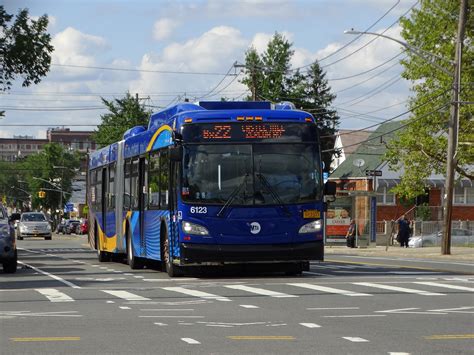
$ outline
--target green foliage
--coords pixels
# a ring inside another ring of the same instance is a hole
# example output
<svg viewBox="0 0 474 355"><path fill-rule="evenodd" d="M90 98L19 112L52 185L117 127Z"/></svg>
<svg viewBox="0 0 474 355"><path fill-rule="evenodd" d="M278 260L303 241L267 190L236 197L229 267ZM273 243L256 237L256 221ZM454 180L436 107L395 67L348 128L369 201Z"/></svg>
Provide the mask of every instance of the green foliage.
<svg viewBox="0 0 474 355"><path fill-rule="evenodd" d="M426 202L416 208L415 215L415 216L417 220L428 221L431 219L431 209Z"/></svg>
<svg viewBox="0 0 474 355"><path fill-rule="evenodd" d="M94 133L93 138L100 146L105 146L114 142L121 140L125 131L135 126L147 126L151 111L146 109L143 105L141 105L137 98L133 97L127 92L125 97L121 99L117 99L109 101L103 98L102 101L110 112L101 116L102 123L98 126L98 130Z"/></svg>
<svg viewBox="0 0 474 355"><path fill-rule="evenodd" d="M447 131L450 114L451 89L453 84L453 78L432 65L425 59L407 50L407 58L401 62L405 69L403 77L413 82L412 89L414 94L408 106L413 110L411 117L405 122L409 125L391 141L386 156L390 166L394 170L404 169L401 184L393 190L399 195L411 198L423 193L426 187L424 181L433 173L446 174L447 140ZM406 42L413 46L435 55L440 58L430 57L435 63L451 72L455 69L450 62L454 60L455 45L459 18L459 1L433 0L421 1L421 8L413 11L410 18L401 19L402 35ZM474 122L472 118L474 105L461 105L459 124L459 145L457 151L456 173L461 176L473 179L472 165L474 161ZM474 31L474 18L468 14L465 36L465 45L462 51L462 61L460 101L474 101L474 65L474 47L472 43ZM472 12L472 3L469 10Z"/></svg>
<svg viewBox="0 0 474 355"><path fill-rule="evenodd" d="M13 19L13 15L9 14L4 10L4 6L0 4L0 27L2 30L2 35L0 38L0 59L1 63L0 80L0 86L3 91L9 90L16 76L20 76L23 80L22 85L26 86L39 83L49 70L51 61L51 53L54 49L51 43L51 36L46 32L48 23L48 19L47 15L43 15L36 20L30 18L27 9L20 9L13 23L9 24Z"/></svg>
<svg viewBox="0 0 474 355"><path fill-rule="evenodd" d="M290 70L290 62L293 55L292 44L282 35L276 32L261 57L253 47L246 52L245 65L245 77L241 82L249 88L253 95L247 99L266 100L274 102L291 101L299 109L314 113L321 136L327 136L332 137L339 123L339 117L335 111L330 109L332 102L336 97L331 91L324 73L318 62L314 63L304 72ZM323 150L334 148L334 139L326 138L321 141ZM322 153L322 158L328 171L332 158L333 152Z"/></svg>

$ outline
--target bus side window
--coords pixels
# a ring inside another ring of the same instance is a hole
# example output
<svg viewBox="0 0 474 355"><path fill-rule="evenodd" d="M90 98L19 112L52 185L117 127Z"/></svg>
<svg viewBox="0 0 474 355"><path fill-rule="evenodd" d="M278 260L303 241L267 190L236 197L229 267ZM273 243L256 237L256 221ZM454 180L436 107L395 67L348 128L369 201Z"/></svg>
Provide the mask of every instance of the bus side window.
<svg viewBox="0 0 474 355"><path fill-rule="evenodd" d="M97 173L96 178L96 209L97 211L101 211L102 197L102 168L98 168L96 172Z"/></svg>
<svg viewBox="0 0 474 355"><path fill-rule="evenodd" d="M139 170L139 159L137 158L132 161L131 172L131 206L133 210L137 210L139 208L138 203L139 186L138 176Z"/></svg>
<svg viewBox="0 0 474 355"><path fill-rule="evenodd" d="M160 169L159 160L159 152L154 152L150 154L148 179L149 204L149 208L159 208L159 186L160 174L159 167Z"/></svg>
<svg viewBox="0 0 474 355"><path fill-rule="evenodd" d="M109 194L108 209L112 211L115 207L115 183L114 185L115 177L115 171L116 165L115 163L109 166L109 188L108 192Z"/></svg>
<svg viewBox="0 0 474 355"><path fill-rule="evenodd" d="M124 187L123 206L124 210L130 210L131 203L130 196L130 172L131 164L130 160L126 160L124 166Z"/></svg>
<svg viewBox="0 0 474 355"><path fill-rule="evenodd" d="M169 154L167 149L160 151L160 187L159 185L160 191L160 209L167 209L169 205Z"/></svg>

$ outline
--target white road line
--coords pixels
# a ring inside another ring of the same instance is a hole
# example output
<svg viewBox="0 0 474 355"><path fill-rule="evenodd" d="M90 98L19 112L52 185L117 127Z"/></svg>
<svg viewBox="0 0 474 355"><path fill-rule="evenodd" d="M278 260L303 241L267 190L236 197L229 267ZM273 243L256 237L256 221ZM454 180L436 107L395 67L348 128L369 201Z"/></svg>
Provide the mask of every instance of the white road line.
<svg viewBox="0 0 474 355"><path fill-rule="evenodd" d="M147 315L143 316L138 316L141 318L206 318L203 316L185 316L167 315L162 315L164 316L158 315Z"/></svg>
<svg viewBox="0 0 474 355"><path fill-rule="evenodd" d="M348 340L352 342L369 342L369 340L363 338L357 337L341 337L344 339Z"/></svg>
<svg viewBox="0 0 474 355"><path fill-rule="evenodd" d="M372 296L371 294L361 293L345 290L329 287L311 284L305 283L288 283L288 285L304 288L331 293L335 294L339 294L347 296Z"/></svg>
<svg viewBox="0 0 474 355"><path fill-rule="evenodd" d="M323 316L323 318L357 318L374 317L383 317L386 315L337 315L335 316Z"/></svg>
<svg viewBox="0 0 474 355"><path fill-rule="evenodd" d="M400 287L373 283L363 282L357 282L352 284L358 285L377 288L393 291L402 292L406 293L417 294L425 296L446 296L444 295L446 294L429 292L425 291L416 289L404 288Z"/></svg>
<svg viewBox="0 0 474 355"><path fill-rule="evenodd" d="M202 344L196 340L195 340L191 338L181 338L181 340L189 344Z"/></svg>
<svg viewBox="0 0 474 355"><path fill-rule="evenodd" d="M55 289L48 288L46 289L36 289L36 291L47 297L51 302L74 302L74 299L73 299L69 296Z"/></svg>
<svg viewBox="0 0 474 355"><path fill-rule="evenodd" d="M468 291L470 292L474 292L474 288L472 288L464 286L453 285L440 283L432 282L413 282L416 284L426 285L431 286L444 288L460 290Z"/></svg>
<svg viewBox="0 0 474 355"><path fill-rule="evenodd" d="M343 310L354 309L358 309L361 307L327 307L325 308L307 308L307 310Z"/></svg>
<svg viewBox="0 0 474 355"><path fill-rule="evenodd" d="M167 324L165 323L156 322L153 324L160 326L167 326Z"/></svg>
<svg viewBox="0 0 474 355"><path fill-rule="evenodd" d="M119 308L124 310L128 310L132 308L124 306L123 306L120 306Z"/></svg>
<svg viewBox="0 0 474 355"><path fill-rule="evenodd" d="M52 278L56 280L65 284L70 287L80 289L81 287L72 283L57 276L47 272L28 264L18 261L18 263L26 266L42 274Z"/></svg>
<svg viewBox="0 0 474 355"><path fill-rule="evenodd" d="M287 294L269 290L242 285L225 285L224 287L232 289L240 290L256 294L268 296L276 298L286 298L297 297L299 296Z"/></svg>
<svg viewBox="0 0 474 355"><path fill-rule="evenodd" d="M332 276L334 275L321 273L313 272L305 271L302 273L307 274L321 276Z"/></svg>
<svg viewBox="0 0 474 355"><path fill-rule="evenodd" d="M411 355L411 353L401 352L390 352L387 354L392 355Z"/></svg>
<svg viewBox="0 0 474 355"><path fill-rule="evenodd" d="M256 309L260 307L253 305L241 305L239 306L244 308L251 309Z"/></svg>
<svg viewBox="0 0 474 355"><path fill-rule="evenodd" d="M144 276L134 276L134 278L143 279L144 279Z"/></svg>
<svg viewBox="0 0 474 355"><path fill-rule="evenodd" d="M200 298L207 299L211 299L221 301L231 301L230 299L225 297L209 293L196 290L193 290L181 287L163 287L162 289L174 292L182 293L188 295Z"/></svg>
<svg viewBox="0 0 474 355"><path fill-rule="evenodd" d="M313 323L298 323L301 325L305 327L312 328L320 328L321 326L317 324Z"/></svg>
<svg viewBox="0 0 474 355"><path fill-rule="evenodd" d="M173 311L180 312L185 311L192 312L195 310L193 309L140 309L140 311L148 312L149 311L167 311L165 312Z"/></svg>
<svg viewBox="0 0 474 355"><path fill-rule="evenodd" d="M101 291L109 294L119 298L124 299L128 301L147 301L151 299L147 298L131 293L127 291L113 290L101 290Z"/></svg>

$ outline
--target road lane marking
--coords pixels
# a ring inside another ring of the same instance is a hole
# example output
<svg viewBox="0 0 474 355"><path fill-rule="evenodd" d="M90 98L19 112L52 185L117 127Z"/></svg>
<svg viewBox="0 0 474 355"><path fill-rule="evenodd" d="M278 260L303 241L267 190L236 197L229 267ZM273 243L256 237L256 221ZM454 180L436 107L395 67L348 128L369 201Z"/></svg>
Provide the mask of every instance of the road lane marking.
<svg viewBox="0 0 474 355"><path fill-rule="evenodd" d="M147 315L145 316L139 316L139 318L206 318L203 316L186 316L166 315L160 316L162 315Z"/></svg>
<svg viewBox="0 0 474 355"><path fill-rule="evenodd" d="M424 339L431 340L447 340L466 339L474 339L474 334L447 334L445 335L438 335L424 336Z"/></svg>
<svg viewBox="0 0 474 355"><path fill-rule="evenodd" d="M119 298L124 299L128 301L144 301L151 300L151 299L134 294L127 291L113 290L101 290L101 291L109 294Z"/></svg>
<svg viewBox="0 0 474 355"><path fill-rule="evenodd" d="M411 355L411 353L401 352L390 352L387 354L392 355Z"/></svg>
<svg viewBox="0 0 474 355"><path fill-rule="evenodd" d="M384 313L403 314L415 314L434 315L444 315L448 313L438 313L422 311L413 311L416 310L420 309L418 308L402 308L400 309L395 309L379 311L375 311L375 313Z"/></svg>
<svg viewBox="0 0 474 355"><path fill-rule="evenodd" d="M344 339L348 340L352 342L369 342L369 340L363 338L357 337L341 337Z"/></svg>
<svg viewBox="0 0 474 355"><path fill-rule="evenodd" d="M301 325L305 327L312 328L320 328L321 326L317 324L313 323L298 323Z"/></svg>
<svg viewBox="0 0 474 355"><path fill-rule="evenodd" d="M335 316L323 316L323 318L361 318L380 317L385 317L385 314L355 314L351 315Z"/></svg>
<svg viewBox="0 0 474 355"><path fill-rule="evenodd" d="M167 312L172 311L181 312L183 311L192 312L195 310L193 309L140 309L140 311L148 312L149 311L163 311Z"/></svg>
<svg viewBox="0 0 474 355"><path fill-rule="evenodd" d="M62 341L77 341L81 339L80 337L18 337L14 338L9 339L15 342L41 342Z"/></svg>
<svg viewBox="0 0 474 355"><path fill-rule="evenodd" d="M331 293L335 294L339 294L347 296L372 296L371 294L361 293L345 290L329 287L311 284L305 283L288 283L288 285L314 290Z"/></svg>
<svg viewBox="0 0 474 355"><path fill-rule="evenodd" d="M227 338L234 340L295 340L295 337L291 336L227 336Z"/></svg>
<svg viewBox="0 0 474 355"><path fill-rule="evenodd" d="M48 288L44 289L36 289L36 291L47 297L51 302L74 302L74 299L73 299L69 296L61 292L56 289Z"/></svg>
<svg viewBox="0 0 474 355"><path fill-rule="evenodd" d="M239 306L245 308L250 309L257 309L260 307L253 305L241 305Z"/></svg>
<svg viewBox="0 0 474 355"><path fill-rule="evenodd" d="M232 289L240 290L256 294L268 296L276 298L290 298L297 297L299 296L287 294L269 290L242 285L225 285L224 287Z"/></svg>
<svg viewBox="0 0 474 355"><path fill-rule="evenodd" d="M167 324L166 323L156 322L153 324L160 326L167 326Z"/></svg>
<svg viewBox="0 0 474 355"><path fill-rule="evenodd" d="M200 342L194 339L190 338L181 338L181 340L189 344L201 344Z"/></svg>
<svg viewBox="0 0 474 355"><path fill-rule="evenodd" d="M125 306L120 306L119 308L124 310L128 310L132 308Z"/></svg>
<svg viewBox="0 0 474 355"><path fill-rule="evenodd" d="M200 298L207 299L211 299L221 301L231 301L230 299L225 297L209 293L196 290L187 289L182 287L163 287L162 289L174 292L182 293L188 295Z"/></svg>
<svg viewBox="0 0 474 355"><path fill-rule="evenodd" d="M332 276L334 275L321 273L313 272L305 271L302 273L307 274L321 276Z"/></svg>
<svg viewBox="0 0 474 355"><path fill-rule="evenodd" d="M416 284L426 285L431 286L445 288L465 291L474 292L474 288L463 286L446 284L433 282L413 282Z"/></svg>
<svg viewBox="0 0 474 355"><path fill-rule="evenodd" d="M320 308L307 308L307 310L341 310L356 309L360 309L360 307L322 307Z"/></svg>
<svg viewBox="0 0 474 355"><path fill-rule="evenodd" d="M474 313L473 311L469 311L467 310L474 309L474 307L468 306L467 307L451 308L445 309L441 309L427 310L430 312L442 312L455 313L472 314Z"/></svg>
<svg viewBox="0 0 474 355"><path fill-rule="evenodd" d="M67 286L78 289L81 289L81 287L70 282L61 278L61 277L55 275L47 272L28 264L18 261L18 263L28 267L42 274L52 278L67 285Z"/></svg>
<svg viewBox="0 0 474 355"><path fill-rule="evenodd" d="M406 288L395 286L365 282L357 282L352 284L358 285L377 288L393 291L401 292L406 293L417 294L425 296L445 296L445 294L439 293L429 292L421 290L415 289Z"/></svg>

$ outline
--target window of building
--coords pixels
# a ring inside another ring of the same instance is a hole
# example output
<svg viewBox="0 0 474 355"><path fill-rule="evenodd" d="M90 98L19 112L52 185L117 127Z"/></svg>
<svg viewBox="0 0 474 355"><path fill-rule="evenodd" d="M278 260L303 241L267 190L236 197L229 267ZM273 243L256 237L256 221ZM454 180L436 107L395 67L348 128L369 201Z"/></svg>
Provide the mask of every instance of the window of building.
<svg viewBox="0 0 474 355"><path fill-rule="evenodd" d="M379 186L377 190L377 194L376 199L377 197L377 204L388 205L394 205L395 203L395 194L394 194L388 191L391 189L384 186Z"/></svg>
<svg viewBox="0 0 474 355"><path fill-rule="evenodd" d="M474 204L474 187L455 187L454 192L454 204L462 205L465 204Z"/></svg>

